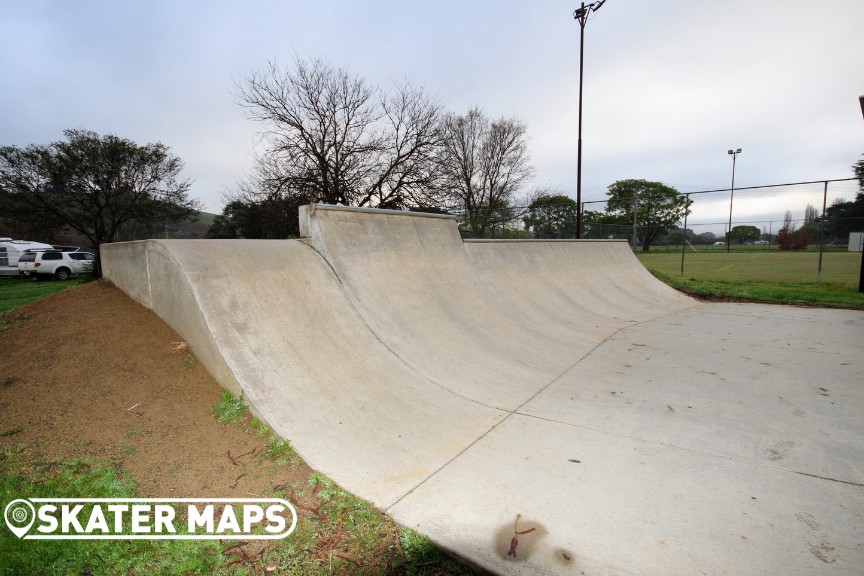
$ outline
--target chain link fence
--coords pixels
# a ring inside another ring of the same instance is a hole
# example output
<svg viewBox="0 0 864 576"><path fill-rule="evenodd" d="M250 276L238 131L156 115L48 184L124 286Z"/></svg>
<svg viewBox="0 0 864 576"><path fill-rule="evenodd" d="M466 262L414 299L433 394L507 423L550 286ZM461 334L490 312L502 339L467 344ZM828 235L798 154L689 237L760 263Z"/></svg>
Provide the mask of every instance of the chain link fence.
<svg viewBox="0 0 864 576"><path fill-rule="evenodd" d="M652 222L652 215L644 206L650 204L650 198L636 198L639 207L622 214L613 215L606 211L607 200L584 201L581 239L624 239L639 253L672 253L681 255L680 275L684 275L687 254L781 252L796 252L799 260L806 259L814 280L823 280L824 253L857 251L855 233L864 231L864 216L853 203L859 190L858 179L850 178L762 186L687 192L680 193L687 201L687 215L680 209L673 224ZM458 219L461 234L467 238L476 237L508 239L577 239L577 204L572 201L539 206L514 206L474 211L473 222L470 214L450 210ZM484 223L478 234L477 221ZM850 255L842 257L851 262Z"/></svg>

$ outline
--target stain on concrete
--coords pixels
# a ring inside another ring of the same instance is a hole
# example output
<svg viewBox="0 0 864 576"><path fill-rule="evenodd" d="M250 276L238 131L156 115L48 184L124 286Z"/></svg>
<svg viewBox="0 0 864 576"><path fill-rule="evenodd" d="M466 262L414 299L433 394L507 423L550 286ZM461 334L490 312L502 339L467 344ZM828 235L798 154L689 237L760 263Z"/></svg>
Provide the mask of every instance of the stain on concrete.
<svg viewBox="0 0 864 576"><path fill-rule="evenodd" d="M777 442L765 450L765 453L771 461L782 460L788 453L793 446L794 448L794 442L787 440Z"/></svg>
<svg viewBox="0 0 864 576"><path fill-rule="evenodd" d="M538 522L518 514L513 520L502 525L495 533L493 546L501 558L511 561L526 561L537 552L537 543L548 534L547 529Z"/></svg>

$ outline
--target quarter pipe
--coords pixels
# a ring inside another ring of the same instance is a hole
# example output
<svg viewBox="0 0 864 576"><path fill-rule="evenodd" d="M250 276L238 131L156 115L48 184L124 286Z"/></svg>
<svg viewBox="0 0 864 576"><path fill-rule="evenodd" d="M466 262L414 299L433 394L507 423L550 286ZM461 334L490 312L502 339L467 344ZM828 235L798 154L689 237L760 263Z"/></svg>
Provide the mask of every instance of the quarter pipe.
<svg viewBox="0 0 864 576"><path fill-rule="evenodd" d="M698 302L655 280L636 260L626 243L611 241L462 241L453 217L317 205L301 209L301 240L151 240L102 246L104 276L161 317L183 336L221 385L243 396L257 414L295 447L311 466L473 564L500 574L861 574L864 556L864 316L861 312Z"/></svg>

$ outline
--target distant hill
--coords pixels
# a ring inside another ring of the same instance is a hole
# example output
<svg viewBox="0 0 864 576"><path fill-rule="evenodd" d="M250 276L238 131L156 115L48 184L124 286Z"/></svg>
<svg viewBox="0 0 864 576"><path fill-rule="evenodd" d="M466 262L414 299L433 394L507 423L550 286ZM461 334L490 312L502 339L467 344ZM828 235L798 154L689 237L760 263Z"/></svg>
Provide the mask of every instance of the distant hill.
<svg viewBox="0 0 864 576"><path fill-rule="evenodd" d="M86 238L68 228L60 230L29 230L24 226L16 226L14 222L8 221L0 218L0 237L11 237L15 239L36 241L50 244L78 246L83 250L87 251L93 249ZM194 220L173 224L161 225L151 233L144 236L144 238L203 239L217 214L198 212Z"/></svg>
<svg viewBox="0 0 864 576"><path fill-rule="evenodd" d="M164 234L153 235L153 237L183 239L196 239L205 238L207 231L212 223L217 214L202 212L198 212L195 220L176 224L170 224L165 227Z"/></svg>

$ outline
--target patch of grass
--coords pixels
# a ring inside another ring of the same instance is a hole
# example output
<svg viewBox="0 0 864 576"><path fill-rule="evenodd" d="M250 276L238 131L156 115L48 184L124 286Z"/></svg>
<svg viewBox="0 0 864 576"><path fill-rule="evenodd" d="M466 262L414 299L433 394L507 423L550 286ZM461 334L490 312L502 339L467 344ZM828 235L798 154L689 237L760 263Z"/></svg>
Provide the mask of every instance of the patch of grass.
<svg viewBox="0 0 864 576"><path fill-rule="evenodd" d="M69 288L81 285L92 279L85 277L63 281L48 280L44 281L24 280L16 278L0 280L0 314L8 311L38 299L61 291Z"/></svg>
<svg viewBox="0 0 864 576"><path fill-rule="evenodd" d="M428 567L441 564L441 553L428 538L404 527L400 527L399 534L400 544L403 554L393 568L407 575L426 575L435 574ZM447 566L450 574L467 576L473 574L468 568L447 559Z"/></svg>
<svg viewBox="0 0 864 576"><path fill-rule="evenodd" d="M313 509L301 509L301 517L296 530L281 546L268 553L267 562L282 574L320 576L331 574L414 576L469 576L473 573L466 567L443 556L428 539L404 527L400 527L369 503L346 492L323 474L314 471L307 482L317 497L318 505Z"/></svg>
<svg viewBox="0 0 864 576"><path fill-rule="evenodd" d="M255 436L261 438L266 436L271 432L268 426L256 418L252 418L248 426L252 429Z"/></svg>
<svg viewBox="0 0 864 576"><path fill-rule="evenodd" d="M215 541L157 541L135 540L130 541L48 540L21 540L4 526L0 530L0 574L150 574L185 575L191 573L212 573L226 563L219 543ZM19 498L127 498L136 497L133 483L116 468L93 459L46 459L20 446L0 453L0 502L6 503Z"/></svg>
<svg viewBox="0 0 864 576"><path fill-rule="evenodd" d="M28 319L30 315L14 314L3 314L0 318L0 332L1 332L7 329L12 328L22 321Z"/></svg>
<svg viewBox="0 0 864 576"><path fill-rule="evenodd" d="M224 424L229 423L235 424L240 423L243 419L243 413L247 408L243 400L242 394L239 398L223 388L220 392L220 401L211 409L211 413L216 418L217 422Z"/></svg>
<svg viewBox="0 0 864 576"><path fill-rule="evenodd" d="M864 295L853 289L841 285L824 283L820 284L749 282L731 282L674 278L658 272L652 272L656 277L676 289L695 296L710 299L723 299L754 302L854 309L864 309Z"/></svg>
<svg viewBox="0 0 864 576"><path fill-rule="evenodd" d="M186 370L191 373L197 365L197 359L190 353L185 356L183 360L183 365Z"/></svg>
<svg viewBox="0 0 864 576"><path fill-rule="evenodd" d="M274 434L269 437L266 446L261 454L262 457L273 460L278 465L282 465L290 463L295 466L299 466L302 462L288 440L286 440Z"/></svg>

